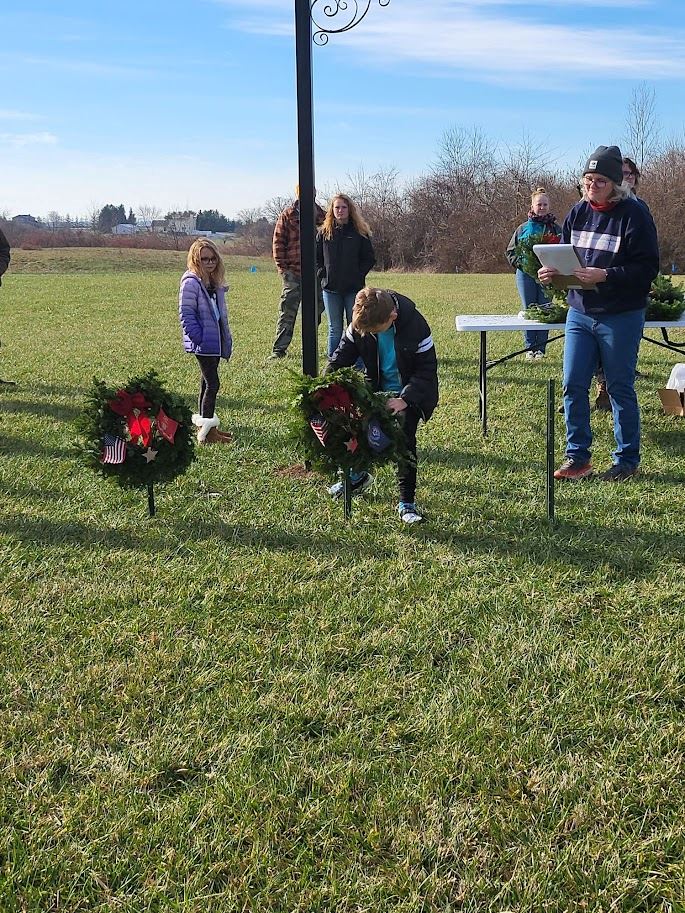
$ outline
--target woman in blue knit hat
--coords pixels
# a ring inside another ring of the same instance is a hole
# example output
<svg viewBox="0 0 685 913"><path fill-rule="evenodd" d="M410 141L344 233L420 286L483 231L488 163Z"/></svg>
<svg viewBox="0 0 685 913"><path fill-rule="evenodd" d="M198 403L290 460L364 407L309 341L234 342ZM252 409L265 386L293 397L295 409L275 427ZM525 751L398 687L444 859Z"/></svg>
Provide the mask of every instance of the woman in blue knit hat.
<svg viewBox="0 0 685 913"><path fill-rule="evenodd" d="M562 227L562 242L573 244L582 265L574 273L584 287L569 291L564 354L564 406L567 434L566 459L554 474L556 479L579 480L592 476L589 389L598 363L603 366L613 414L616 447L613 452L613 465L598 477L605 481L623 481L637 474L640 461L640 414L634 384L637 359L651 284L659 270L659 253L656 229L650 213L623 182L623 161L618 146L599 146L588 159L583 174L583 198L568 214ZM543 284L550 283L558 272L543 266L537 274Z"/></svg>

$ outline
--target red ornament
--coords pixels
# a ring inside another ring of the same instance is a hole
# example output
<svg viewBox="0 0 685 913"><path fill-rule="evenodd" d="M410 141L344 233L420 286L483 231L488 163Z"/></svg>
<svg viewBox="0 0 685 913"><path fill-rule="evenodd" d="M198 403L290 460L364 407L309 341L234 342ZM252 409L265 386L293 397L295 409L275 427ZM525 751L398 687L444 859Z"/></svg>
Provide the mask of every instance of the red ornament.
<svg viewBox="0 0 685 913"><path fill-rule="evenodd" d="M352 437L346 442L345 446L348 451L353 454L358 448L358 441L356 437Z"/></svg>

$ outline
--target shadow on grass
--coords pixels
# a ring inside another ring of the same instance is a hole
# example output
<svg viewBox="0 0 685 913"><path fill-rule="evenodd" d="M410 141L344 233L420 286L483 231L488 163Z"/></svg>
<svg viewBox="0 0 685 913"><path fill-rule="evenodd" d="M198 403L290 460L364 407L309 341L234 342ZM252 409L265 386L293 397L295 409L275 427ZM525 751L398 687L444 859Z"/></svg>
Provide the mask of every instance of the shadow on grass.
<svg viewBox="0 0 685 913"><path fill-rule="evenodd" d="M26 455L53 458L59 458L67 460L72 459L74 454L73 447L55 445L51 446L47 446L35 440L26 438L12 437L0 435L0 454L4 454L10 456L17 456Z"/></svg>
<svg viewBox="0 0 685 913"><path fill-rule="evenodd" d="M289 532L274 525L267 528L251 527L241 524L231 524L219 519L183 521L177 522L158 514L158 520L149 520L150 523L162 522L165 526L159 538L153 540L128 528L111 529L79 521L69 522L36 518L26 518L0 521L0 532L26 544L34 544L44 548L62 545L77 545L84 551L115 549L138 553L162 555L166 558L177 552L185 541L225 540L227 546L266 549L275 552L300 552L325 558L341 556L341 537L314 530L310 533ZM368 556L369 548L367 543L345 542L345 555L349 558L361 559ZM374 557L389 561L396 556L395 548L375 544ZM141 499L141 518L143 512Z"/></svg>
<svg viewBox="0 0 685 913"><path fill-rule="evenodd" d="M26 401L14 399L15 400L2 400L3 411L10 413L29 413L40 416L48 416L65 421L72 421L82 414L82 408L80 407L52 402Z"/></svg>

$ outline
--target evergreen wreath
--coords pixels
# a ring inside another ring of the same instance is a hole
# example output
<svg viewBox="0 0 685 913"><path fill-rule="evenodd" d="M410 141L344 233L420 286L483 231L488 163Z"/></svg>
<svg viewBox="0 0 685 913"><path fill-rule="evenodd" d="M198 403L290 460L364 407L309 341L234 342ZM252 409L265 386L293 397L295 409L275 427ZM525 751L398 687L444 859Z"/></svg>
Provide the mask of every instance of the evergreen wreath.
<svg viewBox="0 0 685 913"><path fill-rule="evenodd" d="M145 486L153 483L170 481L184 472L195 458L191 412L180 397L165 390L154 370L132 379L123 387L113 387L95 378L83 413L77 420L77 427L82 440L79 450L83 462L90 468L126 488Z"/></svg>
<svg viewBox="0 0 685 913"><path fill-rule="evenodd" d="M554 300L547 305L537 305L527 308L523 313L525 318L551 324L565 323L568 312L568 306L564 303L558 302Z"/></svg>
<svg viewBox="0 0 685 913"><path fill-rule="evenodd" d="M674 285L671 277L660 273L655 277L650 290L646 315L646 320L678 320L685 310L685 293L682 288Z"/></svg>
<svg viewBox="0 0 685 913"><path fill-rule="evenodd" d="M541 231L529 235L518 241L514 248L514 254L516 266L540 284L537 275L542 265L533 248L537 244L556 244L561 240L554 234ZM540 313L534 316L533 311L540 311L539 307L526 309L526 318L552 323L565 321L567 294L567 290L556 288L552 285L543 285L544 290L551 300L550 307L555 306L563 308L555 313L555 319Z"/></svg>
<svg viewBox="0 0 685 913"><path fill-rule="evenodd" d="M410 459L400 420L387 409L389 394L372 392L360 371L350 368L341 368L322 377L296 376L294 385L296 394L293 404L295 412L291 435L306 460L319 469L335 472L339 469L356 472L366 471L373 463L377 465L389 462L407 463Z"/></svg>

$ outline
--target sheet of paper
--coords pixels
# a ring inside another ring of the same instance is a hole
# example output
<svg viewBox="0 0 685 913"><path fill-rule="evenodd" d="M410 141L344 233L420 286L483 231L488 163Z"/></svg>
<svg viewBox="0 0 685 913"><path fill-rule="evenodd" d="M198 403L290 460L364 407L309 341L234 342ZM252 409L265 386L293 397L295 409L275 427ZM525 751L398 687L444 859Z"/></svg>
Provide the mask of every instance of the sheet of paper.
<svg viewBox="0 0 685 913"><path fill-rule="evenodd" d="M574 270L580 268L581 264L572 245L568 244L536 244L532 248L543 266L557 269L561 275L555 278L551 283L555 288L564 289L596 290L596 285L592 283L588 284L583 283L573 275Z"/></svg>

